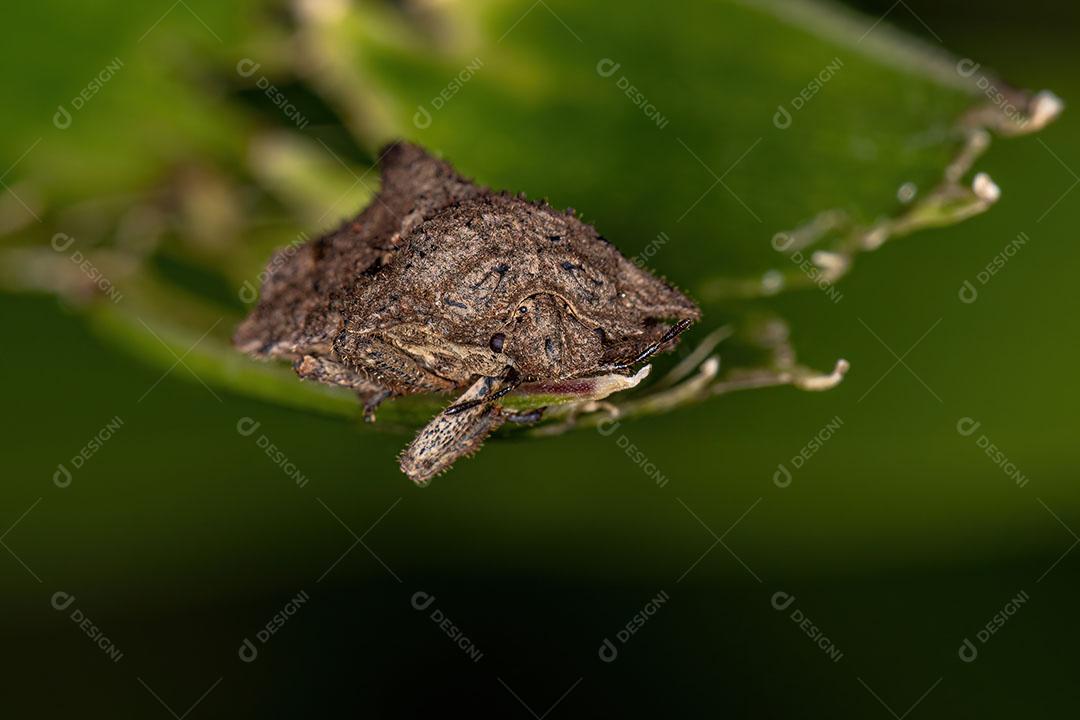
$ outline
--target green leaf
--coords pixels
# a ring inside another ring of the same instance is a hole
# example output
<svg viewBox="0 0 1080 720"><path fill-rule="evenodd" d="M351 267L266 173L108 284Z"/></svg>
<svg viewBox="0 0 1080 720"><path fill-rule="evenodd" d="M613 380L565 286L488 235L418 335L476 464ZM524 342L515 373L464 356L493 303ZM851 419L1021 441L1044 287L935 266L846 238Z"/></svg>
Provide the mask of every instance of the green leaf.
<svg viewBox="0 0 1080 720"><path fill-rule="evenodd" d="M90 303L99 328L165 366L173 353L190 352L205 382L293 406L354 417L357 411L347 394L292 381L285 372L238 358L227 345L238 305L193 296L149 264L164 254L250 294L272 247L314 234L355 213L372 196L374 151L385 141L403 135L437 150L481 182L574 206L620 248L702 300L707 331L732 319L752 335L761 329L740 301L814 285L831 294L858 254L921 228L947 225L988 209L996 199L993 181L970 172L994 132L1012 134L1039 129L1060 109L1053 96L1006 92L1020 115L1002 114L955 61L867 18L822 3L690 0L676 17L656 14L650 2L632 0L615 13L596 4L555 1L447 3L424 19L376 2L352 7L308 4L287 28L253 12L250 31L230 39L255 53L274 53L253 75L242 74L231 52L209 49L199 62L220 81L208 85L193 72L176 89L193 108L213 102L222 112L184 111L182 144L147 159L123 181L147 193L133 207L153 218L153 237L118 247L116 228L133 215L132 204L103 205L86 218L46 207L41 241L57 228L80 237L80 247L125 294L123 303ZM62 254L19 247L9 257L52 291L79 287L81 278ZM147 77L114 98L106 117L131 117L162 98L142 91L158 77L174 83L173 54L139 69ZM757 367L775 382L814 386L813 373L795 365L788 347L782 367L771 360ZM437 405L429 398L398 400L383 412L389 422L416 423ZM282 126L283 104L303 95L319 100L305 106L322 121L304 128ZM78 180L49 196L88 196L110 175L92 162ZM29 157L27 175L40 178L56 156ZM216 44L195 26L180 41L212 49ZM157 328L172 353L161 353L145 328ZM33 284L18 270L8 276L9 285ZM209 99L222 82L236 91ZM176 174L179 152L190 169ZM672 407L639 400L637 408ZM720 384L732 380L728 361ZM685 401L710 396L706 388ZM264 98L253 106L248 91Z"/></svg>

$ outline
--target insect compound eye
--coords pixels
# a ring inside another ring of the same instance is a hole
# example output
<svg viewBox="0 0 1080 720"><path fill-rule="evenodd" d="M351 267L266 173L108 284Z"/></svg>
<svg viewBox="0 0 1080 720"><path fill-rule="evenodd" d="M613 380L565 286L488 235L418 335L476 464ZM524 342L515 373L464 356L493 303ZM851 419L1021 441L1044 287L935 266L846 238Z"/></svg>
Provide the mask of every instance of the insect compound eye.
<svg viewBox="0 0 1080 720"><path fill-rule="evenodd" d="M489 346L493 352L498 353L502 352L505 341L505 335L502 333L495 333L490 339Z"/></svg>

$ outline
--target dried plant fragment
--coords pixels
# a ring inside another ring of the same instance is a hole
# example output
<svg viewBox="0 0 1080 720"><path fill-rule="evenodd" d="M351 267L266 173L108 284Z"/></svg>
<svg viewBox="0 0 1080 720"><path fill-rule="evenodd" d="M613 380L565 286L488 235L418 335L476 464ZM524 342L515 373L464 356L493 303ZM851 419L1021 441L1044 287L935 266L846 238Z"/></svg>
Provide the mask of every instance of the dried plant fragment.
<svg viewBox="0 0 1080 720"><path fill-rule="evenodd" d="M898 188L897 197L904 208L899 213L867 225L859 224L841 210L825 210L801 227L776 234L772 240L773 248L791 261L758 277L737 278L715 277L702 284L697 293L705 300L714 300L771 296L787 290L817 286L836 302L840 297L833 285L849 272L859 254L876 250L889 241L924 229L952 225L986 211L1000 199L1001 190L985 172L976 173L968 183L964 179L991 144L991 130L1007 138L1037 132L1057 118L1064 108L1063 102L1051 92L1045 90L1033 94L1008 89L1005 103L983 103L962 115L955 129L960 141L959 150L945 169L940 183L923 194L910 182Z"/></svg>

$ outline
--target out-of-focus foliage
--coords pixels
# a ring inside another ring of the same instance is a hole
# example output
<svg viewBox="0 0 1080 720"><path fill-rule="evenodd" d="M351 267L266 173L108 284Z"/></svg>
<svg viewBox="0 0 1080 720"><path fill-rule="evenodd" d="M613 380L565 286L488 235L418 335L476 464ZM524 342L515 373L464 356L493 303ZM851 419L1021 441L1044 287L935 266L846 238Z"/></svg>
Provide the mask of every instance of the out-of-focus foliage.
<svg viewBox="0 0 1080 720"><path fill-rule="evenodd" d="M946 223L987 208L993 196L972 190L975 169L957 160L976 159L985 126L1014 130L997 114L970 115L988 101L954 62L873 20L817 3L690 2L675 21L641 1L613 11L597 2L483 2L422 5L309 1L293 3L178 4L165 16L142 6L86 9L75 3L22 4L9 11L22 34L4 47L14 59L55 38L48 13L66 13L71 27L94 24L93 42L68 42L78 61L45 56L13 79L27 98L0 118L19 162L4 180L18 195L3 195L2 281L11 288L50 288L107 340L151 362L137 382L119 353L69 366L70 343L90 341L72 329L47 332L46 377L33 390L97 398L67 405L70 426L62 447L78 448L112 406L145 413L156 442L143 438L123 459L155 472L144 488L116 484L90 504L106 516L169 497L166 487L191 489L160 528L204 512L201 493L224 491L243 498L248 532L266 542L278 537L275 517L290 501L256 488L226 488L200 464L218 457L238 477L279 470L233 429L238 415L258 414L301 467L367 509L403 487L393 458L408 434L445 401L440 398L388 402L374 428L337 418L359 418L359 405L349 393L297 381L289 368L253 363L227 344L272 249L322 232L358 211L376 189L375 154L384 139L404 135L443 153L479 181L576 207L615 244L704 301L705 319L650 376L657 381L708 337L732 335L710 350L719 357L718 390L784 383L796 365L789 339L810 352L808 365L828 371L839 355L893 359L855 319L904 318L939 255L969 260L966 249L935 243L918 244L917 262L891 245L875 255L874 298L836 303L818 289L770 298L747 297L776 290L774 268L795 284L804 272L772 244L778 232L803 240L818 219L822 247L843 253L869 249L882 226L895 231ZM697 554L702 536L677 504L657 515L650 472L679 478L716 502L749 505L781 463L837 412L863 413L881 390L865 370L857 386L814 397L758 392L755 401L723 399L622 427L611 441L588 432L549 441L522 437L497 441L427 492L422 520L439 529L455 511L505 539L514 564L564 568L530 534L558 517L566 547L599 542L580 562L597 562L647 524L680 554ZM883 526L898 546L937 541L873 512L835 522L811 547L822 551ZM759 545L779 551L783 538L813 525L791 492L760 525ZM117 58L123 64L61 130L52 117ZM618 505L619 517L563 500L573 477ZM87 277L71 259L77 250L123 294L120 303L87 291ZM530 515L507 527L499 518L527 484ZM841 507L860 491L861 482L838 474L830 494ZM627 394L626 403L666 410L686 402L652 404L653 385ZM1016 187L1037 147L1027 144L1009 166ZM880 463L873 444L851 432L848 451ZM215 403L200 383L231 402L216 409L182 403L196 397ZM39 337L37 320L16 314L22 337ZM655 547L631 563L641 571L661 561ZM160 464L175 451L203 470ZM447 537L437 551L452 566L455 542ZM50 247L57 233L75 240L63 253ZM926 423L916 412L902 419L907 433ZM858 292L858 272L833 289ZM192 533L191 554L215 537ZM172 379L189 381L189 391L170 396ZM754 449L755 428L777 444ZM36 85L63 88L63 95L30 91ZM189 452L195 436L207 454Z"/></svg>
<svg viewBox="0 0 1080 720"><path fill-rule="evenodd" d="M401 5L301 0L271 7L254 2L204 13L179 3L157 23L124 16L109 27L111 57L86 60L96 69L88 99L30 113L11 133L31 148L17 170L24 207L8 206L6 225L23 227L5 251L4 278L11 287L40 286L83 300L91 289L81 270L43 242L61 233L124 293L120 304L91 299L89 311L99 327L167 367L173 354L145 331L148 324L178 353L212 328L189 357L194 370L210 382L284 403L354 416L357 406L346 393L296 383L283 368L253 365L228 349L229 331L254 294L271 249L331 229L369 200L377 185L376 150L392 137L409 137L444 154L481 182L576 206L627 254L651 266L704 302L707 328L733 321L741 330L725 349L724 375L743 361L777 385L811 376L790 354L775 357L777 323L748 314L740 300L816 284L836 298L835 284L860 252L921 227L949 224L986 209L997 198L971 189L971 166L990 139L983 127L1014 133L1044 125L1032 96L1007 90L1020 115L1008 118L979 95L974 80L946 56L841 9L809 2L692 2L675 18L653 18L648 2L610 11L584 3L492 2ZM383 413L388 421L418 422L439 405L423 399L399 402ZM41 136L42 116L55 119Z"/></svg>

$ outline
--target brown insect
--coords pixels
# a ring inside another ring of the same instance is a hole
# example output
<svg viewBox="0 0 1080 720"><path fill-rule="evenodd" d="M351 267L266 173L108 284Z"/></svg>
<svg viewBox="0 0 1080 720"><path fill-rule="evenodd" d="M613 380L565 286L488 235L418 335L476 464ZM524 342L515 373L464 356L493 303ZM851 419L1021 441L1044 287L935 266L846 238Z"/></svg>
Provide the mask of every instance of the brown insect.
<svg viewBox="0 0 1080 720"><path fill-rule="evenodd" d="M584 400L597 399L619 383L584 381L629 376L632 368L668 346L701 314L695 304L677 290L633 264L591 227L567 212L505 192L494 192L460 176L448 163L409 143L394 143L381 153L382 189L364 211L337 230L297 248L284 249L273 259L257 305L233 338L238 348L257 357L289 358L300 377L354 388L365 403L365 417L373 422L376 406L389 397L418 393L460 393L456 401L424 427L399 458L402 471L422 485L462 456L476 451L489 434L507 420L531 421L543 410L521 417L507 411L498 400L525 385L532 393L579 384Z"/></svg>

